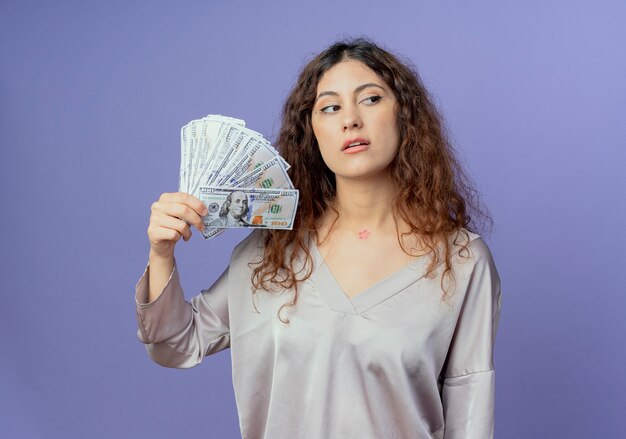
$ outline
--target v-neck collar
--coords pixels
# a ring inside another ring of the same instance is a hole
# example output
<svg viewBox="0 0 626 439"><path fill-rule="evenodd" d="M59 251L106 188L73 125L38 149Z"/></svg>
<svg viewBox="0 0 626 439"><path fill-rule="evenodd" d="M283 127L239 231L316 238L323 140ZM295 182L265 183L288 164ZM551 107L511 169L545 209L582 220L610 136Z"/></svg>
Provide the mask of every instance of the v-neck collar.
<svg viewBox="0 0 626 439"><path fill-rule="evenodd" d="M332 310L355 315L362 313L402 291L425 276L430 257L426 256L418 258L399 270L372 285L351 298L347 296L330 270L316 245L312 241L311 246L311 254L313 261L313 272L311 278L320 294Z"/></svg>

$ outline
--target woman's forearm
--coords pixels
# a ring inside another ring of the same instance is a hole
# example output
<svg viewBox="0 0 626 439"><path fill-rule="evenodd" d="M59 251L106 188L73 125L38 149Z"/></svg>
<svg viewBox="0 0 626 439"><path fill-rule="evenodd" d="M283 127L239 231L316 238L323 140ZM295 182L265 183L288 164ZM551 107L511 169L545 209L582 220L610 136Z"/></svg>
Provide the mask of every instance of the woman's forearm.
<svg viewBox="0 0 626 439"><path fill-rule="evenodd" d="M174 260L173 256L169 257L165 257L157 255L151 250L149 257L149 302L152 302L159 297L166 285L172 273L174 266Z"/></svg>

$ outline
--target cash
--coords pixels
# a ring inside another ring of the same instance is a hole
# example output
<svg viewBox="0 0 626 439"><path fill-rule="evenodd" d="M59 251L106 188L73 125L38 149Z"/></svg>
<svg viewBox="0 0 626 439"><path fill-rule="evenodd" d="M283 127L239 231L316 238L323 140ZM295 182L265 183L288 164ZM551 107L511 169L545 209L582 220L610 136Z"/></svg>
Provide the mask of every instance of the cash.
<svg viewBox="0 0 626 439"><path fill-rule="evenodd" d="M247 128L244 120L218 115L209 115L201 119L191 121L181 128L181 159L179 179L179 191L191 194L203 201L209 212L203 219L206 227L202 234L207 239L214 237L227 228L249 227L275 229L292 229L297 208L299 193L294 187L287 173L289 165L262 135Z"/></svg>

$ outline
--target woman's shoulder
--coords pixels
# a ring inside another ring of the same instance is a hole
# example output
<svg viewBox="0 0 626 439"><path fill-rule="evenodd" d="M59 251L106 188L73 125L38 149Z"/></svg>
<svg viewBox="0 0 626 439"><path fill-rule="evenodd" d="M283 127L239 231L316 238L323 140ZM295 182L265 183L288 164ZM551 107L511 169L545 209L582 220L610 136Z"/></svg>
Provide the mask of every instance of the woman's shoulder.
<svg viewBox="0 0 626 439"><path fill-rule="evenodd" d="M450 240L452 247L452 254L458 256L459 262L466 262L461 260L470 260L474 263L471 265L481 264L494 265L493 258L490 248L481 236L464 228L461 228L452 234Z"/></svg>

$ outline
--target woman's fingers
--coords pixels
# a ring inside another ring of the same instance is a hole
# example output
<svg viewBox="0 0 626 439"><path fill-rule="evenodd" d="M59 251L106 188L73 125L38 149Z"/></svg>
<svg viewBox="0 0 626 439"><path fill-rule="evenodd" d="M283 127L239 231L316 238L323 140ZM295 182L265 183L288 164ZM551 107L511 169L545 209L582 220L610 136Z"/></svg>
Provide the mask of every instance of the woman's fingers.
<svg viewBox="0 0 626 439"><path fill-rule="evenodd" d="M160 247L165 246L164 250L170 249L169 248L168 242L174 244L183 236L176 230L163 227L151 223L148 228L148 236L152 246L158 246Z"/></svg>
<svg viewBox="0 0 626 439"><path fill-rule="evenodd" d="M154 202L151 207L151 213L148 234L151 244L152 251L162 256L171 257L173 254L176 242L182 238L186 241L190 239L192 233L190 227L191 224L200 230L204 229L202 217L208 213L206 208L202 202L197 198L191 195L178 192L180 193L166 193L162 194L158 201Z"/></svg>
<svg viewBox="0 0 626 439"><path fill-rule="evenodd" d="M199 216L204 216L208 214L208 210L201 200L194 196L186 193L179 192L175 193L166 193L162 194L159 201L169 202L168 203L182 204L187 206L196 212Z"/></svg>
<svg viewBox="0 0 626 439"><path fill-rule="evenodd" d="M182 237L186 242L191 236L191 231L189 225L183 220L166 215L156 211L151 216L150 220L149 233L151 240L155 241L155 243L163 240L176 242Z"/></svg>
<svg viewBox="0 0 626 439"><path fill-rule="evenodd" d="M156 202L152 205L152 213L157 212L167 216L173 217L182 220L188 224L193 225L200 230L205 229L201 215L206 215L206 209L201 202L202 206L201 208L194 206L200 210L200 213L192 207L187 204L183 204L178 202L164 200Z"/></svg>

